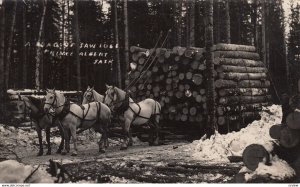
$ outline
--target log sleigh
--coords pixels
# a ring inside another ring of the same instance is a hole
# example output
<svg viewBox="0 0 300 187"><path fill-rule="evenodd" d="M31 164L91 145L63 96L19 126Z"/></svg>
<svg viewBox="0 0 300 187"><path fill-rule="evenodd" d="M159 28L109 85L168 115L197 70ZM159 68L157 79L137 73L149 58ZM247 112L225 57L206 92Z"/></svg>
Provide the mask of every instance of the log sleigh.
<svg viewBox="0 0 300 187"><path fill-rule="evenodd" d="M186 122L193 122L203 125L207 116L206 105L207 98L206 97L207 75L206 68L205 49L192 47L188 48L184 47L176 46L171 49L164 48L148 49L133 46L130 48L132 64L136 64L136 68L131 70L126 81L127 85L133 81L138 82L129 88L132 96L135 101L140 101L146 98L152 98L158 101L162 106L162 118L169 121ZM269 92L270 82L268 79L268 73L258 54L253 46L226 44L218 44L213 47L214 53L214 70L217 114L218 124L223 125L231 121L243 118L256 118L263 105L266 106L271 99Z"/></svg>

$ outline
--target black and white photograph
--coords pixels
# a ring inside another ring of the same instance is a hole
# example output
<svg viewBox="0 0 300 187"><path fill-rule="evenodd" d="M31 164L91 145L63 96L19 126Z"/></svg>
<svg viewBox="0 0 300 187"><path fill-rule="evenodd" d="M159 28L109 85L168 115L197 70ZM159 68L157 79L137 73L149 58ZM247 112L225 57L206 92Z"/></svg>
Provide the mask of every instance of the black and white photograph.
<svg viewBox="0 0 300 187"><path fill-rule="evenodd" d="M0 186L7 187L18 184L27 187L35 183L52 184L159 184L284 184L290 187L297 187L300 182L300 0L0 0Z"/></svg>

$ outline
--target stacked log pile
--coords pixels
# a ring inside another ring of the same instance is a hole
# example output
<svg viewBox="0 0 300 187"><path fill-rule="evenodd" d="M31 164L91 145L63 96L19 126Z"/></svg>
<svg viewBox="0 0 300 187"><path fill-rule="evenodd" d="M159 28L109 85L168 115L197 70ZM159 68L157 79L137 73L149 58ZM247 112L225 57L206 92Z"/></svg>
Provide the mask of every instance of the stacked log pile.
<svg viewBox="0 0 300 187"><path fill-rule="evenodd" d="M229 44L219 44L215 46L214 53L214 61L216 73L215 84L217 95L217 114L218 118L217 120L219 125L223 125L227 122L234 120L242 121L246 118L254 118L258 117L258 112L261 111L262 107L267 105L271 98L271 97L268 93L268 89L270 86L270 81L268 80L267 71L263 63L260 59L259 54L255 52L256 50L254 46L237 45Z"/></svg>
<svg viewBox="0 0 300 187"><path fill-rule="evenodd" d="M207 113L206 106L206 77L205 50L202 48L188 48L176 46L172 49L160 48L152 49L148 49L132 46L130 49L132 58L131 67L133 68L129 74L126 84L130 91L132 98L137 102L148 98L152 98L160 102L162 109L162 118L170 121L187 122L193 122L200 124L204 121ZM262 106L267 104L270 99L268 92L268 88L271 84L267 79L267 71L260 59L253 46L249 46L228 44L219 44L214 46L215 80L215 84L218 124L222 125L231 120L236 120L241 117L253 117L257 115Z"/></svg>

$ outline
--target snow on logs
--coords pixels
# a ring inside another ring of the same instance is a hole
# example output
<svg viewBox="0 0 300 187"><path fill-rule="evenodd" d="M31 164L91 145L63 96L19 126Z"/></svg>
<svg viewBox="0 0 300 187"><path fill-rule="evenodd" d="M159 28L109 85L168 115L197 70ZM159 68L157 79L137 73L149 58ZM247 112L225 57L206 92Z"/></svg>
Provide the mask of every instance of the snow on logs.
<svg viewBox="0 0 300 187"><path fill-rule="evenodd" d="M170 49L165 48L147 49L134 46L130 48L131 54L131 67L136 67L129 72L128 78L126 82L127 85L133 81L136 82L130 87L131 95L136 101L140 101L146 98L152 98L160 102L162 109L162 117L168 120L186 122L204 122L207 113L206 108L206 70L205 49L192 47L189 48L177 46ZM268 79L267 70L261 60L254 46L227 44L218 44L214 46L214 61L215 67L214 71L217 112L217 120L219 125L223 125L230 121L242 118L253 118L258 116L258 112L263 106L267 105L271 98L267 91L271 84Z"/></svg>

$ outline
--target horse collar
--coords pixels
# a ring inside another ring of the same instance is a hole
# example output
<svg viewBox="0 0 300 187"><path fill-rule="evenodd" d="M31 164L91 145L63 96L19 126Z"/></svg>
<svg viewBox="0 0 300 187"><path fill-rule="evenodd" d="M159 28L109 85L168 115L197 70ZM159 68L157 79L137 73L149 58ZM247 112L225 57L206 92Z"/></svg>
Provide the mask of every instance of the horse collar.
<svg viewBox="0 0 300 187"><path fill-rule="evenodd" d="M121 114L123 114L129 107L129 96L127 92L125 96L125 97L121 104L118 108L116 108L115 112L120 115Z"/></svg>
<svg viewBox="0 0 300 187"><path fill-rule="evenodd" d="M70 113L70 101L67 99L66 99L63 105L63 109L62 110L57 116L57 118L61 120L64 119L67 114Z"/></svg>

